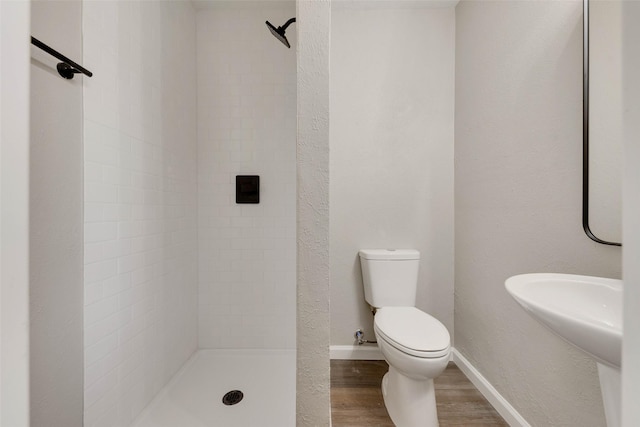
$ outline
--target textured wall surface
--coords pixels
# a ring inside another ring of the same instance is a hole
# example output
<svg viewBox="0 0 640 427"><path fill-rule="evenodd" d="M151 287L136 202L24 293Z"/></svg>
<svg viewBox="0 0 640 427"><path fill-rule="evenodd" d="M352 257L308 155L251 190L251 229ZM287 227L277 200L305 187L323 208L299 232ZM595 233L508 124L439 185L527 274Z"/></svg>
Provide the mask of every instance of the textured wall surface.
<svg viewBox="0 0 640 427"><path fill-rule="evenodd" d="M330 425L330 378L329 355L330 329L329 174L329 71L331 3L327 0L302 0L297 2L298 59L297 66L297 101L298 123L297 146L297 378L296 426L301 427L322 427Z"/></svg>
<svg viewBox="0 0 640 427"><path fill-rule="evenodd" d="M127 426L197 348L197 312L196 71L196 46L195 13L190 2L175 1L141 2L84 2L83 4L84 62L96 74L84 82L85 216L85 426L112 425Z"/></svg>
<svg viewBox="0 0 640 427"><path fill-rule="evenodd" d="M456 252L455 287L455 346L533 426L601 426L605 424L595 363L541 326L514 302L504 289L504 280L514 274L533 272L560 272L612 277L620 277L620 249L596 244L585 236L581 227L582 25L581 2L532 1L516 2L463 1L456 8L456 47L455 248Z"/></svg>
<svg viewBox="0 0 640 427"><path fill-rule="evenodd" d="M640 363L640 291L640 209L640 145L637 140L640 133L640 84L637 77L640 73L640 53L638 49L638 40L640 40L640 28L637 24L640 20L640 2L623 2L623 91L624 95L623 138L625 147L624 208L623 218L624 244L623 276L625 281L623 365L623 427L632 427L640 425Z"/></svg>
<svg viewBox="0 0 640 427"><path fill-rule="evenodd" d="M295 3L265 3L249 8L240 3L199 11L197 15L198 107L198 203L199 285L199 345L203 348L295 348L296 190L296 51L287 48L271 35L263 21L268 20L278 27L295 14ZM236 175L260 175L260 204L235 204L235 179ZM290 43L295 46L296 25L286 33Z"/></svg>
<svg viewBox="0 0 640 427"><path fill-rule="evenodd" d="M358 250L364 248L413 248L421 251L417 306L442 321L453 335L453 153L455 14L455 8L431 8L427 4L395 9L384 3L369 2L365 4L340 3L332 8L331 85L331 345L354 344L353 332L362 327L368 338L373 338L373 317L364 298Z"/></svg>
<svg viewBox="0 0 640 427"><path fill-rule="evenodd" d="M84 77L67 80L60 77L56 69L58 60L39 49L32 48L31 76L30 243L30 276L31 426L82 426L83 404L83 251L82 201L83 195L82 97ZM82 64L82 4L79 0L69 1L33 1L32 6L32 35Z"/></svg>
<svg viewBox="0 0 640 427"><path fill-rule="evenodd" d="M29 426L29 195L29 125L30 47L28 43L30 30L30 2L0 2L0 202L0 409L0 426Z"/></svg>

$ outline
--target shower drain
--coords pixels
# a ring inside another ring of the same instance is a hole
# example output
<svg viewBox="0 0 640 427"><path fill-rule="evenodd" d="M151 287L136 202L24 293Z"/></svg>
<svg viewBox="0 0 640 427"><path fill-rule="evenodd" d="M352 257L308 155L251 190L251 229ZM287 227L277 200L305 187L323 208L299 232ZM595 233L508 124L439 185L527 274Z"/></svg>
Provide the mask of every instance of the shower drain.
<svg viewBox="0 0 640 427"><path fill-rule="evenodd" d="M228 392L223 396L222 400L223 404L228 405L234 405L240 402L243 398L243 392L239 390L233 390Z"/></svg>

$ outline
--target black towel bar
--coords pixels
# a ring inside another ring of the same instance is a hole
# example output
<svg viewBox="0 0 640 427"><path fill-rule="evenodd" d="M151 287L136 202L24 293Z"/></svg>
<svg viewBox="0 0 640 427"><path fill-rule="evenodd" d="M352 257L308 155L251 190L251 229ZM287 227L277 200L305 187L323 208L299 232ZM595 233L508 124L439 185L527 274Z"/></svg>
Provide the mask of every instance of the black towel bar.
<svg viewBox="0 0 640 427"><path fill-rule="evenodd" d="M87 75L88 77L92 77L93 73L83 67L60 53L37 39L32 36L31 41L32 44L63 62L57 64L57 70L62 77L66 79L73 79L74 74L81 73Z"/></svg>

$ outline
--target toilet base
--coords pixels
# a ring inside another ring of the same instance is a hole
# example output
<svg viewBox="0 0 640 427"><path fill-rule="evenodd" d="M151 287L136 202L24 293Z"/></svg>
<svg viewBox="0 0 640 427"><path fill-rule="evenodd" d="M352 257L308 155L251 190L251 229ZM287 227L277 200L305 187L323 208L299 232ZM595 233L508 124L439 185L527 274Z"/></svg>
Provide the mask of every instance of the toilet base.
<svg viewBox="0 0 640 427"><path fill-rule="evenodd" d="M433 379L424 379L416 380L404 375L391 365L388 372L384 376L382 382L382 390L385 406L393 423L398 427L439 427L438 422Z"/></svg>

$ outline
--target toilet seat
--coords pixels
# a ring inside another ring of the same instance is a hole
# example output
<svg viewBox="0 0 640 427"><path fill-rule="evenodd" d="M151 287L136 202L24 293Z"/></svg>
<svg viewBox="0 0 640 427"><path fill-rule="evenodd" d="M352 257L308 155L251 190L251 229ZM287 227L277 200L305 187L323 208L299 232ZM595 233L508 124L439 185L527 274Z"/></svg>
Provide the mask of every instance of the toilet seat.
<svg viewBox="0 0 640 427"><path fill-rule="evenodd" d="M383 339L396 349L409 355L422 358L436 358L447 356L450 350L450 334L444 325L432 316L414 307L384 307L377 310L374 320L374 327L380 339Z"/></svg>

